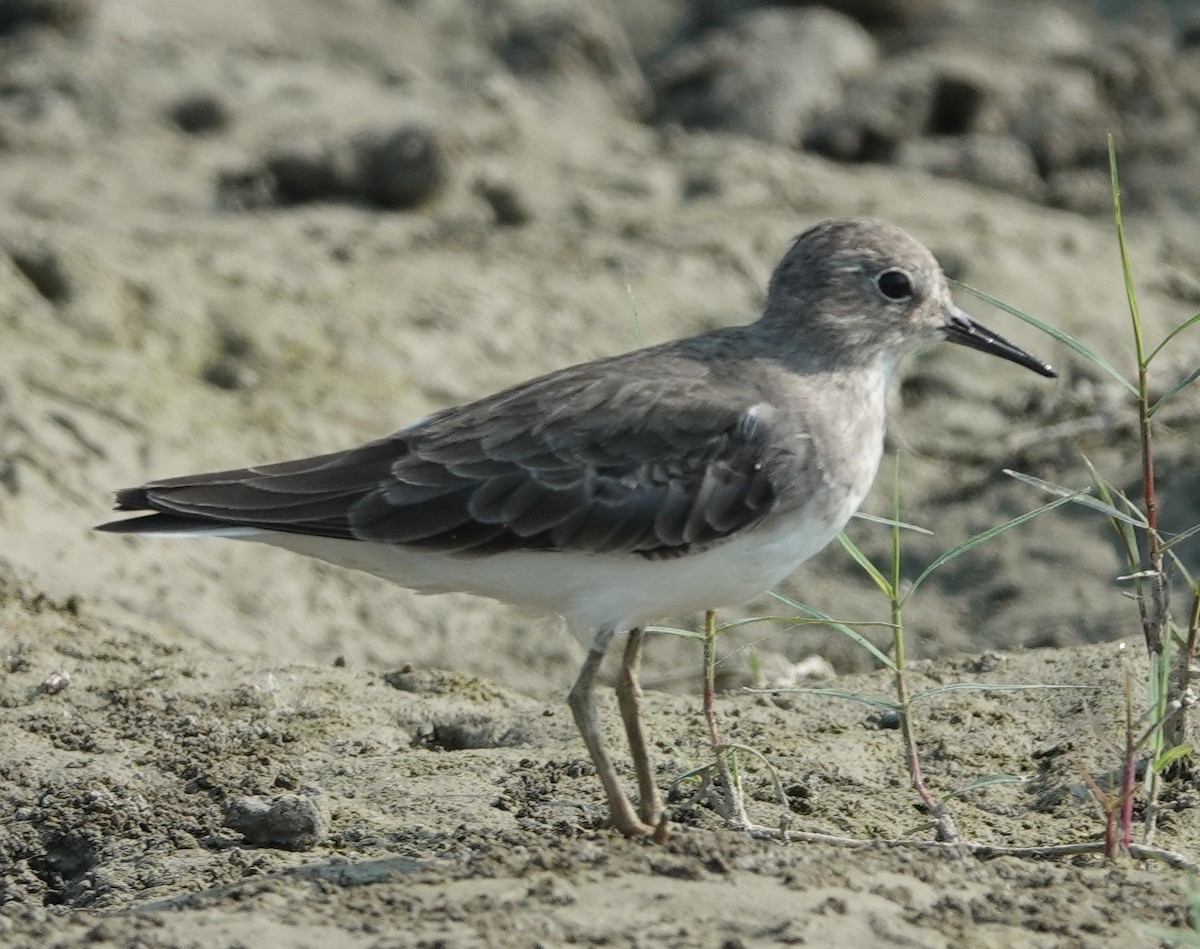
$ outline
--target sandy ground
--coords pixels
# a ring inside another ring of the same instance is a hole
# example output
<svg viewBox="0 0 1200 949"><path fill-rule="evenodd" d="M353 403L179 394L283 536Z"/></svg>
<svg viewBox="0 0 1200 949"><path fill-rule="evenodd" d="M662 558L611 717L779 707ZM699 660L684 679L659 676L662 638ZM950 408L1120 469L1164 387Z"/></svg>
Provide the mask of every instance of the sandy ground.
<svg viewBox="0 0 1200 949"><path fill-rule="evenodd" d="M793 234L825 215L870 214L900 223L931 245L954 275L1071 332L1129 372L1128 322L1111 226L1103 215L1048 207L1051 184L1031 198L903 165L843 163L737 131L687 130L654 118L644 47L665 39L683 4L616 5L540 75L518 68L511 39L534 5L379 3L144 4L140 2L0 4L0 418L0 945L202 946L615 945L1156 946L1153 928L1186 924L1187 874L1156 863L1002 857L885 843L933 838L906 779L899 738L868 705L809 695L766 696L739 689L817 653L834 663L838 688L885 696L889 686L864 651L832 632L774 623L745 627L722 638L720 714L727 738L756 748L780 774L789 805L780 806L763 769L748 763L749 811L762 824L863 839L862 847L757 840L728 829L690 780L671 793L676 829L668 843L627 842L600 828L600 791L562 700L581 655L556 622L465 597L420 598L371 579L250 545L138 541L91 534L115 488L158 476L333 450L544 370L637 346L639 324L648 342L754 317L770 270ZM1083 781L1118 764L1125 675L1138 676L1140 635L1106 524L1085 512L1054 512L939 571L907 610L917 687L982 681L1072 688L944 693L919 709L927 775L968 841L1001 848L1096 840L1104 822ZM935 531L908 542L906 576L963 538L1042 502L1002 468L1082 487L1085 455L1123 489L1137 483L1130 414L1120 389L1057 343L963 295L969 310L1061 368L1056 384L973 353L938 349L910 360L897 387L890 443L901 455L904 516ZM1154 339L1196 311L1196 218L1185 203L1167 210L1131 188L1129 223L1143 311ZM659 635L648 647L649 716L663 788L712 759L700 710L696 643ZM1186 394L1163 415L1159 475L1168 528L1198 523L1196 398ZM845 554L832 548L789 580L788 591L846 620L886 620L886 604ZM1194 780L1168 786L1156 844L1194 859L1200 851ZM253 802L290 799L312 839L266 834ZM1200 361L1200 347L1186 336L1161 360L1162 387ZM883 529L855 521L851 534L873 556L887 550ZM401 155L390 190L373 192L377 154ZM766 600L725 610L726 618L779 612ZM883 476L865 510L885 514L891 484Z"/></svg>

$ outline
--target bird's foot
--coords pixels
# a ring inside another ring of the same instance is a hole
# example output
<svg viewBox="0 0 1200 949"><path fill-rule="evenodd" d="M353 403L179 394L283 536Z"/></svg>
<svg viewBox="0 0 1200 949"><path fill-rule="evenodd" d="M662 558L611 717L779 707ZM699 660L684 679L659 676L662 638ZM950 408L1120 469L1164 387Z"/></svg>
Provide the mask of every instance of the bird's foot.
<svg viewBox="0 0 1200 949"><path fill-rule="evenodd" d="M661 794L656 787L653 787L652 793L639 801L638 810L638 816L643 823L655 828L666 822L666 813Z"/></svg>
<svg viewBox="0 0 1200 949"><path fill-rule="evenodd" d="M611 807L606 825L628 837L651 837L655 843L664 843L669 838L669 819L662 807L658 807L652 812L648 809L639 809L639 814L635 815L631 807L625 806Z"/></svg>

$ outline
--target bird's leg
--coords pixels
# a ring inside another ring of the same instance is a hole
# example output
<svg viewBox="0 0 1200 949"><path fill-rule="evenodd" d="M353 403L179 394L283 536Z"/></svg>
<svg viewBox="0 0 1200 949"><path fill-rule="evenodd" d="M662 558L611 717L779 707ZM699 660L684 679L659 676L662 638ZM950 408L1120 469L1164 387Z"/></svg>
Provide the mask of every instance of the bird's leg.
<svg viewBox="0 0 1200 949"><path fill-rule="evenodd" d="M638 814L644 822L655 827L661 822L664 809L661 794L656 784L641 720L641 701L643 694L638 678L641 654L645 631L640 627L630 630L616 689L618 703L628 740L632 760L636 771L639 796Z"/></svg>
<svg viewBox="0 0 1200 949"><path fill-rule="evenodd" d="M611 826L627 836L634 836L653 833L656 828L640 820L619 781L611 760L603 745L593 694L594 680L613 632L609 630L598 635L594 640L575 683L568 696L568 702L579 730L605 790L609 805Z"/></svg>

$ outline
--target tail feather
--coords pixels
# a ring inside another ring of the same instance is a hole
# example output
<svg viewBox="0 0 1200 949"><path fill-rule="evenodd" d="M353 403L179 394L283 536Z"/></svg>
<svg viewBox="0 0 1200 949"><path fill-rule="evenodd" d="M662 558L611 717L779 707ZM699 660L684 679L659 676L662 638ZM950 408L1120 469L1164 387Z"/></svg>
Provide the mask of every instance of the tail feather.
<svg viewBox="0 0 1200 949"><path fill-rule="evenodd" d="M97 531L121 534L150 534L164 536L192 536L247 537L261 532L253 528L231 525L182 516L153 512L143 516L111 521L93 527Z"/></svg>

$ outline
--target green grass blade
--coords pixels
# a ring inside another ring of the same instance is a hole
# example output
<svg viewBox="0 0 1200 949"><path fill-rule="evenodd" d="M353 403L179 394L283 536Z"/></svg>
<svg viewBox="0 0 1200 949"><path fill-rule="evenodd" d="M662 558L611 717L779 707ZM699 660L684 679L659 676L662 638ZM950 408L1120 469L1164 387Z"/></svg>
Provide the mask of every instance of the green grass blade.
<svg viewBox="0 0 1200 949"><path fill-rule="evenodd" d="M772 689L749 689L745 691L756 694L809 694L843 699L890 711L900 711L900 705L896 701L878 696L852 692L848 690L829 687L789 687Z"/></svg>
<svg viewBox="0 0 1200 949"><path fill-rule="evenodd" d="M827 620L816 618L803 618L792 616L758 616L744 618L716 625L716 631L718 635L726 631L750 625L767 622L785 623L791 626L802 625L828 625ZM698 631L681 628L656 625L642 627L646 633L663 633L681 638L701 640L706 638L704 633ZM880 623L877 625L886 626L890 624Z"/></svg>
<svg viewBox="0 0 1200 949"><path fill-rule="evenodd" d="M1084 492L1078 492L1067 496L1058 498L1041 506L973 536L947 551L934 560L913 582L900 602L901 607L910 599L925 580L939 567L998 535L1027 522L1051 510L1076 500Z"/></svg>
<svg viewBox="0 0 1200 949"><path fill-rule="evenodd" d="M625 287L634 325L635 336L638 348L645 348L646 342L642 323L635 293L630 283L626 280Z"/></svg>
<svg viewBox="0 0 1200 949"><path fill-rule="evenodd" d="M644 631L648 633L662 633L688 639L702 640L706 637L700 632L675 627L657 626L645 626Z"/></svg>
<svg viewBox="0 0 1200 949"><path fill-rule="evenodd" d="M890 553L890 576L886 592L892 607L892 620L896 625L893 642L893 650L898 668L904 669L904 646L900 612L900 593L902 581L901 566L902 540L899 527L900 519L900 483L901 455L896 451L894 458L892 496L892 518L894 523L890 531L891 548Z"/></svg>
<svg viewBox="0 0 1200 949"><path fill-rule="evenodd" d="M1171 535L1169 540L1166 540L1163 544L1163 549L1166 550L1178 544L1200 532L1200 523L1177 534Z"/></svg>
<svg viewBox="0 0 1200 949"><path fill-rule="evenodd" d="M825 620L814 618L804 618L793 616L772 615L768 616L747 617L718 624L715 631L720 634L726 631L765 622L774 622L787 624L791 626L806 625L827 625Z"/></svg>
<svg viewBox="0 0 1200 949"><path fill-rule="evenodd" d="M1196 380L1200 375L1200 367L1198 367L1174 385L1162 396L1150 406L1148 412L1151 417L1170 399L1176 394Z"/></svg>
<svg viewBox="0 0 1200 949"><path fill-rule="evenodd" d="M1143 368L1147 365L1143 340L1142 323L1134 286L1132 271L1123 224L1123 219L1120 202L1120 192L1115 144L1113 136L1109 133L1107 142L1110 174L1110 182L1114 219L1123 279L1135 342L1136 355L1139 368Z"/></svg>
<svg viewBox="0 0 1200 949"><path fill-rule="evenodd" d="M1167 549L1166 554L1172 561L1176 570L1180 573L1188 587L1193 591L1197 591L1197 583L1186 566L1173 550Z"/></svg>
<svg viewBox="0 0 1200 949"><path fill-rule="evenodd" d="M1136 535L1132 526L1123 519L1110 518L1110 522L1122 543L1124 549L1126 560L1130 573L1136 573L1139 568L1139 550ZM1093 480L1094 488L1102 501L1113 507L1112 491L1087 456L1081 456Z"/></svg>
<svg viewBox="0 0 1200 949"><path fill-rule="evenodd" d="M884 525L890 527L896 527L930 536L934 535L933 531L917 525L906 522L893 520L892 518L883 517L862 512L856 512L853 517L863 520Z"/></svg>
<svg viewBox="0 0 1200 949"><path fill-rule="evenodd" d="M893 596L892 586L882 573L850 539L844 532L838 532L837 540L863 570L889 599Z"/></svg>
<svg viewBox="0 0 1200 949"><path fill-rule="evenodd" d="M1060 497L1073 496L1076 504L1098 511L1108 517L1117 519L1138 528L1144 528L1146 524L1144 516L1139 520L1135 516L1123 512L1112 504L1104 502L1093 497L1085 491L1078 491L1019 472L1009 469L1003 469L1005 474L1015 479L1052 495ZM1134 508L1138 515L1142 514L1139 509Z"/></svg>
<svg viewBox="0 0 1200 949"><path fill-rule="evenodd" d="M1191 755L1195 749L1189 744L1180 744L1166 751L1156 759L1152 763L1153 770L1160 773L1168 766L1175 761L1181 758Z"/></svg>
<svg viewBox="0 0 1200 949"><path fill-rule="evenodd" d="M976 288L957 281L951 281L957 286L995 307L1014 316L1062 343L1091 363L1111 376L1136 398L1138 394L1137 386L1127 378L1107 360L1070 335Z"/></svg>
<svg viewBox="0 0 1200 949"><path fill-rule="evenodd" d="M835 620L820 611L783 594L770 590L771 595L806 615L820 620L835 630L844 635L868 652L887 669L895 671L895 666L891 659L887 656L872 643L846 623ZM891 625L874 623L861 625Z"/></svg>
<svg viewBox="0 0 1200 949"><path fill-rule="evenodd" d="M1184 331L1200 321L1200 313L1197 313L1186 321L1178 326L1170 332L1146 358L1147 365L1175 338ZM1196 288L1200 290L1200 284L1195 281L1191 281Z"/></svg>

